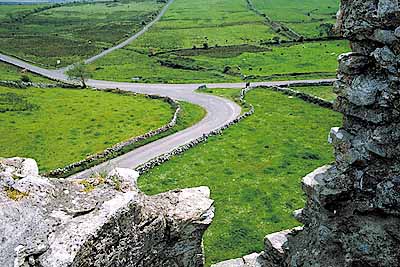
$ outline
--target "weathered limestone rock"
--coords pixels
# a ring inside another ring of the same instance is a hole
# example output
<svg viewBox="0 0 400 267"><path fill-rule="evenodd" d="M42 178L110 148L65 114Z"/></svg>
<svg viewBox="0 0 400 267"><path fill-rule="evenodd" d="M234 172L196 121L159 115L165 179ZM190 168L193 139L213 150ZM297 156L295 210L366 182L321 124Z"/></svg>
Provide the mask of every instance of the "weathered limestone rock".
<svg viewBox="0 0 400 267"><path fill-rule="evenodd" d="M262 254L254 253L253 254L247 255L241 258L229 260L216 264L215 264L210 267L261 267L265 266L265 260Z"/></svg>
<svg viewBox="0 0 400 267"><path fill-rule="evenodd" d="M49 179L38 175L36 163L30 159L13 158L0 160L0 267L37 266L59 267L66 266L139 266L191 267L204 266L202 236L213 218L213 201L209 199L209 189L205 187L172 191L154 196L146 196L136 188L137 172L127 169L115 169L107 177L95 176L82 180L60 179Z"/></svg>

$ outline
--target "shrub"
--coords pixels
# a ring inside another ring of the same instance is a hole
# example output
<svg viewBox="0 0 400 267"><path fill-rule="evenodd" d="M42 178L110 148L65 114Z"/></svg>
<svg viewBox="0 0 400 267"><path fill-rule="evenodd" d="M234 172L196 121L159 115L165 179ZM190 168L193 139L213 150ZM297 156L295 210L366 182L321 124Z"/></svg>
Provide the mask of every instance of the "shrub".
<svg viewBox="0 0 400 267"><path fill-rule="evenodd" d="M29 76L25 75L22 75L20 79L22 82L28 83L32 82Z"/></svg>

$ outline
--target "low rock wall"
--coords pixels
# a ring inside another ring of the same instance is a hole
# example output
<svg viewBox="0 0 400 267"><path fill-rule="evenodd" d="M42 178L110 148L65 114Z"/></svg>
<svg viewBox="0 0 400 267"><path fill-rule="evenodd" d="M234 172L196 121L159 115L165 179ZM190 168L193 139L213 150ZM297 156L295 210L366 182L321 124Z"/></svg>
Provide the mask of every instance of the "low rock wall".
<svg viewBox="0 0 400 267"><path fill-rule="evenodd" d="M20 81L0 81L0 85L2 86L16 88L25 89L30 87L41 88L80 88L80 86L71 84L67 84L59 82L53 83L55 84L43 83L26 82Z"/></svg>
<svg viewBox="0 0 400 267"><path fill-rule="evenodd" d="M296 97L310 103L326 108L333 109L333 102L328 101L318 97L295 90L290 88L278 86L267 87L265 86L260 86L256 88L259 88L268 89L283 93L287 95Z"/></svg>
<svg viewBox="0 0 400 267"><path fill-rule="evenodd" d="M175 109L174 115L169 123L155 130L148 132L144 134L119 143L112 146L99 153L91 155L84 159L80 161L71 164L62 168L56 169L44 174L45 176L52 177L65 177L72 174L74 172L83 168L85 169L121 154L123 150L136 143L141 142L165 132L172 128L176 125L179 114L181 110L180 103L168 97L163 97L152 95L145 95L148 97L154 99L162 99L174 107ZM116 90L111 90L114 92L127 93L122 91Z"/></svg>

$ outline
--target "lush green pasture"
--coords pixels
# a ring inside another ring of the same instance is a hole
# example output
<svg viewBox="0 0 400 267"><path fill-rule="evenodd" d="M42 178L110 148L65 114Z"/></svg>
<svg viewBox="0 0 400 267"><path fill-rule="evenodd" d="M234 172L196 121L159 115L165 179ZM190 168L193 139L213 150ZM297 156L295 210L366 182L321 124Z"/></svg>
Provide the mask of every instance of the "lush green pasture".
<svg viewBox="0 0 400 267"><path fill-rule="evenodd" d="M301 76L309 74L320 75L327 77L334 77L336 72L337 64L337 58L340 54L349 50L348 41L327 41L325 42L313 42L294 44L290 45L270 46L262 52L244 52L233 56L229 55L225 57L222 55L217 56L200 54L192 56L189 55L188 58L195 61L197 65L206 68L216 68L222 72L229 66L232 74L236 75L240 74L245 76L249 79L258 80L266 80L283 78Z"/></svg>
<svg viewBox="0 0 400 267"><path fill-rule="evenodd" d="M336 18L336 14L339 8L339 0L251 0L256 8L268 16L273 20L281 23L287 26L296 32L306 37L314 37L327 36L328 34L327 29L335 23Z"/></svg>
<svg viewBox="0 0 400 267"><path fill-rule="evenodd" d="M256 16L248 8L245 0L200 0L196 1L188 0L175 0L163 18L147 33L131 46L144 49L166 50L197 47L203 47L203 45L213 46L217 45L222 46L241 44L255 44L261 41L268 41L276 35L271 28L264 24L264 20Z"/></svg>
<svg viewBox="0 0 400 267"><path fill-rule="evenodd" d="M225 131L223 135L210 138L207 142L196 147L142 176L139 180L140 188L147 193L153 194L172 189L206 185L210 187L216 208L216 218L205 236L205 244L207 264L242 256L248 253L263 250L263 237L269 233L292 227L298 224L292 217L292 211L305 205L300 186L301 178L317 167L332 161L332 149L327 143L326 138L330 127L340 125L340 115L334 112L276 92L258 89L250 92L247 97L247 101L255 106L256 114ZM231 91L218 90L212 89L214 94L234 96Z"/></svg>
<svg viewBox="0 0 400 267"><path fill-rule="evenodd" d="M316 96L329 101L333 101L335 100L337 96L333 91L333 86L308 86L304 87L296 87L292 89L299 91L312 95Z"/></svg>
<svg viewBox="0 0 400 267"><path fill-rule="evenodd" d="M226 80L233 80L240 81L240 78L233 77L235 78L233 79L229 76L213 70L206 70L200 71L188 68L184 69L180 68L174 68L162 65L156 57L149 57L148 55L139 53L138 52L126 49L120 49L93 63L94 69L95 69L93 77L96 79L100 79L120 81L131 81L135 78L140 78L139 82L170 83L187 82L185 83L195 82L199 83Z"/></svg>
<svg viewBox="0 0 400 267"><path fill-rule="evenodd" d="M174 83L189 83L236 82L244 80L274 80L330 78L335 77L338 55L349 50L348 41L329 41L279 44L270 44L273 37L285 38L272 31L271 27L265 23L265 19L250 10L246 0L201 0L197 1L183 0L176 0L170 7L162 19L151 29L136 41L124 49L119 50L94 63L95 72L94 77L100 79L127 81ZM314 3L316 7L329 5L324 2L320 4ZM299 1L292 5L303 6ZM312 6L308 2L307 7ZM298 12L302 12L299 7Z"/></svg>
<svg viewBox="0 0 400 267"><path fill-rule="evenodd" d="M1 21L8 20L12 20L18 17L34 12L35 9L41 8L49 6L49 4L31 4L17 5L19 4L13 5L4 5L0 4L0 11L1 9L0 15L0 19Z"/></svg>
<svg viewBox="0 0 400 267"><path fill-rule="evenodd" d="M19 81L24 77L28 77L30 81L38 83L52 83L54 82L50 80L35 74L28 72L23 73L20 68L4 63L0 61L0 81Z"/></svg>
<svg viewBox="0 0 400 267"><path fill-rule="evenodd" d="M136 32L146 23L156 16L162 6L158 0L123 0L106 3L72 3L41 11L25 17L16 19L10 19L10 15L3 15L0 19L0 51L12 55L18 56L36 63L52 67L68 65L95 54L117 43ZM25 6L16 5L10 6L0 5L0 14L11 14L25 11ZM61 64L57 66L57 60L61 60Z"/></svg>
<svg viewBox="0 0 400 267"><path fill-rule="evenodd" d="M326 41L279 45L257 46L236 46L205 49L187 49L158 54L151 56L146 53L142 53L137 49L121 49L101 59L93 64L95 69L94 75L96 79L131 81L135 77L139 77L141 82L187 83L218 82L237 82L245 78L249 80L278 80L295 79L334 78L336 73L338 55L349 50L348 41Z"/></svg>
<svg viewBox="0 0 400 267"><path fill-rule="evenodd" d="M100 151L116 143L144 133L157 128L169 122L174 111L170 105L161 100L153 100L143 96L123 95L105 92L89 90L55 89L15 89L0 87L0 145L0 156L5 157L19 156L35 158L38 162L41 170L45 171L71 163L84 158L88 155Z"/></svg>

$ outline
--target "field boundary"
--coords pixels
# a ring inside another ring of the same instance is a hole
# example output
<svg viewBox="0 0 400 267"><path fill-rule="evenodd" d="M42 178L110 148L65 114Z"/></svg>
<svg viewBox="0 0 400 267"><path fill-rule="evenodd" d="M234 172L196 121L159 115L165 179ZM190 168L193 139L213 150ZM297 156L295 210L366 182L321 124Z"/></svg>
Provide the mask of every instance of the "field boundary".
<svg viewBox="0 0 400 267"><path fill-rule="evenodd" d="M257 9L252 1L253 0L246 0L248 8L256 14L264 19L267 25L269 25L274 32L278 34L282 35L292 40L300 40L304 39L304 37L296 32L285 25L281 23L274 21L268 16L264 13Z"/></svg>
<svg viewBox="0 0 400 267"><path fill-rule="evenodd" d="M258 86L254 88L265 89L267 89L282 93L286 95L292 96L300 99L306 102L313 104L315 104L321 107L331 109L333 110L333 102L328 101L319 97L315 96L302 92L283 86ZM326 85L328 84L319 84L315 86L321 86ZM300 85L297 85L297 87L305 86L308 84Z"/></svg>
<svg viewBox="0 0 400 267"><path fill-rule="evenodd" d="M217 129L210 132L200 137L193 140L186 144L180 146L167 153L158 156L135 168L135 170L142 174L168 161L175 156L182 154L192 148L206 141L210 136L222 135L223 131L232 126L238 123L244 119L254 114L255 110L254 106L251 104L249 104L250 110L242 114L235 119L225 124ZM239 104L244 108L247 104L245 98L246 94L257 87L247 87L242 89L240 93Z"/></svg>
<svg viewBox="0 0 400 267"><path fill-rule="evenodd" d="M88 169L94 166L120 155L124 153L124 150L137 143L143 141L145 141L169 130L176 126L178 117L181 111L181 106L179 102L169 97L165 97L161 96L145 94L139 94L152 99L162 99L176 109L169 123L162 126L157 129L153 130L139 136L133 137L125 141L120 142L110 147L105 149L101 152L90 155L84 159L77 162L72 163L64 167L49 171L43 174L43 175L47 177L51 177L64 178L69 176L80 171ZM100 91L110 92L118 94L129 95L134 95L138 94L115 89L109 90L102 90Z"/></svg>
<svg viewBox="0 0 400 267"><path fill-rule="evenodd" d="M57 82L53 84L49 83L45 83L25 82L21 81L5 80L0 80L0 85L3 86L8 87L21 89L25 89L30 87L41 88L43 89L48 88L81 88L81 86L77 85L63 83L58 81L54 81Z"/></svg>

